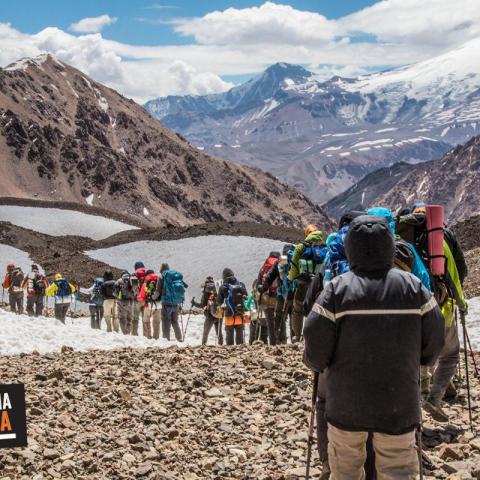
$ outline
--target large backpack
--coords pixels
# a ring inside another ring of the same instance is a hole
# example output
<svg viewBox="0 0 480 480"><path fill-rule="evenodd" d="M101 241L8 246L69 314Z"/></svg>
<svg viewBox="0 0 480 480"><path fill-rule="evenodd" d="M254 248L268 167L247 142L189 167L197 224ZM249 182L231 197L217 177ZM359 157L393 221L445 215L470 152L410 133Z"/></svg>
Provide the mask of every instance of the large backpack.
<svg viewBox="0 0 480 480"><path fill-rule="evenodd" d="M269 256L265 261L260 271L259 276L259 282L263 285L265 281L267 275L279 260L279 258L274 256ZM268 295L275 296L277 292L277 286L278 282L276 281L269 286Z"/></svg>
<svg viewBox="0 0 480 480"><path fill-rule="evenodd" d="M67 280L63 279L55 280L55 284L57 285L57 290L55 295L62 298L62 299L71 295L72 294L72 290Z"/></svg>
<svg viewBox="0 0 480 480"><path fill-rule="evenodd" d="M148 303L152 301L152 297L156 289L158 278L159 277L155 274L149 274L144 278L143 287L145 291L145 299Z"/></svg>
<svg viewBox="0 0 480 480"><path fill-rule="evenodd" d="M185 284L183 281L183 274L179 272L172 270L168 270L163 273L163 290L161 300L163 305L170 305L175 306L183 304L185 299Z"/></svg>
<svg viewBox="0 0 480 480"><path fill-rule="evenodd" d="M245 308L244 303L245 297L244 286L239 282L237 280L235 284L226 283L224 284L228 289L228 294L226 300L227 306L231 312L235 315L245 315Z"/></svg>
<svg viewBox="0 0 480 480"><path fill-rule="evenodd" d="M208 300L207 301L207 307L208 311L212 317L219 319L223 317L223 309L218 305L216 293L215 291L212 291L209 296Z"/></svg>
<svg viewBox="0 0 480 480"><path fill-rule="evenodd" d="M327 248L325 244L321 242L316 243L305 243L305 249L301 259L299 261L299 269L300 273L308 273L312 275L316 274L320 269L325 260L327 252Z"/></svg>
<svg viewBox="0 0 480 480"><path fill-rule="evenodd" d="M40 296L44 296L45 294L45 277L39 273L35 273L34 278L32 280L32 288L35 294L36 295Z"/></svg>
<svg viewBox="0 0 480 480"><path fill-rule="evenodd" d="M129 275L125 275L119 280L121 280L117 286L117 299L127 301L132 300L133 296L133 292L131 280Z"/></svg>
<svg viewBox="0 0 480 480"><path fill-rule="evenodd" d="M104 299L103 293L103 289L104 279L101 277L97 277L94 282L93 289L91 295L90 302L99 305L103 305Z"/></svg>

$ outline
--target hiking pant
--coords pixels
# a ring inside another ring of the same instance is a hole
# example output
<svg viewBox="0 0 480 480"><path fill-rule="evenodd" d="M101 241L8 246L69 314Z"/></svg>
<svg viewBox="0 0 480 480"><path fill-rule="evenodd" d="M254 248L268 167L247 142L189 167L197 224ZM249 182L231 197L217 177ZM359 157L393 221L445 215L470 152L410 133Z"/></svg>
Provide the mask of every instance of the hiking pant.
<svg viewBox="0 0 480 480"><path fill-rule="evenodd" d="M9 302L10 308L12 313L22 314L23 312L23 292L19 293L10 293L9 296Z"/></svg>
<svg viewBox="0 0 480 480"><path fill-rule="evenodd" d="M290 315L291 311L284 312L285 303L285 299L281 296L277 297L277 301L275 309L275 328L277 336L277 342L280 344L287 344L287 317ZM289 304L285 307L291 310L291 303L288 299Z"/></svg>
<svg viewBox="0 0 480 480"><path fill-rule="evenodd" d="M415 430L401 435L391 435L374 432L372 439L375 456L376 471L378 480L408 480L415 479L419 469L418 459L416 447ZM331 470L330 480L363 480L365 476L364 466L367 456L366 444L368 437L368 432L349 431L341 430L328 423L328 457Z"/></svg>
<svg viewBox="0 0 480 480"><path fill-rule="evenodd" d="M268 335L267 324L265 319L258 319L250 323L249 332L249 343L250 345L255 341L259 340L266 344L268 343Z"/></svg>
<svg viewBox="0 0 480 480"><path fill-rule="evenodd" d="M65 321L67 313L70 307L70 303L56 303L54 306L54 310L55 318L65 324Z"/></svg>
<svg viewBox="0 0 480 480"><path fill-rule="evenodd" d="M140 321L143 323L144 304L136 301L134 301L133 304L133 314L131 332L132 335L138 336L138 329Z"/></svg>
<svg viewBox="0 0 480 480"><path fill-rule="evenodd" d="M26 310L28 315L30 316L34 316L38 317L38 316L42 315L44 303L44 299L43 295L33 295L31 296L27 296L27 301Z"/></svg>
<svg viewBox="0 0 480 480"><path fill-rule="evenodd" d="M222 319L218 319L207 313L205 316L205 320L203 330L202 341L202 345L206 345L208 340L208 339L212 326L214 326L217 339L218 345L223 345Z"/></svg>
<svg viewBox="0 0 480 480"><path fill-rule="evenodd" d="M104 317L106 324L107 328L107 332L112 332L112 324L114 332L119 332L119 326L117 316L116 317L115 299L105 299L103 307L104 307Z"/></svg>
<svg viewBox="0 0 480 480"><path fill-rule="evenodd" d="M317 431L317 447L320 461L326 461L328 458L328 438L327 434L328 428L328 424L325 416L326 398L326 379L327 371L325 370L319 374L318 391L316 403Z"/></svg>
<svg viewBox="0 0 480 480"><path fill-rule="evenodd" d="M178 320L179 314L179 306L166 305L162 305L161 315L162 323L162 336L170 342L171 327L173 327L174 333L177 341L183 341L183 334L180 327Z"/></svg>
<svg viewBox="0 0 480 480"><path fill-rule="evenodd" d="M104 310L103 306L99 305L91 304L90 303L89 308L91 319L91 328L94 329L100 329L101 327L101 320L103 316Z"/></svg>
<svg viewBox="0 0 480 480"><path fill-rule="evenodd" d="M299 277L293 299L292 314L291 313L292 331L293 335L297 341L302 337L303 333L304 309L303 305L304 301L310 282L311 281Z"/></svg>
<svg viewBox="0 0 480 480"><path fill-rule="evenodd" d="M143 309L142 324L143 322L143 335L147 338L152 339L152 324L153 326L153 339L159 339L160 333L160 323L161 309L155 303L151 303L146 305Z"/></svg>
<svg viewBox="0 0 480 480"><path fill-rule="evenodd" d="M239 325L233 325L225 327L226 341L226 345L235 345L233 344L239 345L244 343L244 324Z"/></svg>
<svg viewBox="0 0 480 480"><path fill-rule="evenodd" d="M132 320L133 317L132 302L131 300L117 300L117 313L118 319L122 333L126 335L130 334L131 330Z"/></svg>
<svg viewBox="0 0 480 480"><path fill-rule="evenodd" d="M459 359L460 346L457 326L454 322L450 327L445 327L445 342L438 359L437 365L433 372L432 381L430 392L428 399L430 402L438 404L442 399L445 393L445 390L455 374Z"/></svg>

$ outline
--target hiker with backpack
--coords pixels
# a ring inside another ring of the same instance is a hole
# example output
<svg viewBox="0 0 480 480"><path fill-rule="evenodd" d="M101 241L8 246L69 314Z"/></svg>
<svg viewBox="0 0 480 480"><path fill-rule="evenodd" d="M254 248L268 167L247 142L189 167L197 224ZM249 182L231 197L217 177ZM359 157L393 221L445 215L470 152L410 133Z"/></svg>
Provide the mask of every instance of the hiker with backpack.
<svg viewBox="0 0 480 480"><path fill-rule="evenodd" d="M122 277L115 282L114 292L116 299L116 311L121 331L125 335L130 334L131 330L133 315L133 310L134 290L131 281L130 275L128 271L124 271L121 276Z"/></svg>
<svg viewBox="0 0 480 480"><path fill-rule="evenodd" d="M104 317L106 324L107 332L113 332L111 331L119 332L119 326L118 319L116 313L115 281L112 270L105 270L103 277L102 293L104 301L103 303L104 313Z"/></svg>
<svg viewBox="0 0 480 480"><path fill-rule="evenodd" d="M89 304L89 309L91 320L91 329L101 329L101 321L103 317L104 313L104 304L103 289L104 277L96 277L91 287L87 289L81 289L81 292L90 295Z"/></svg>
<svg viewBox="0 0 480 480"><path fill-rule="evenodd" d="M8 291L10 309L13 313L22 314L23 310L24 292L22 286L24 279L24 275L20 267L17 267L13 264L9 264L7 267L7 272L3 282L2 287Z"/></svg>
<svg viewBox="0 0 480 480"><path fill-rule="evenodd" d="M286 322L287 318L291 313L293 298L294 282L288 282L288 275L295 246L291 244L284 244L281 255L276 261L273 266L263 279L262 290L270 290L271 286L276 284L276 301L274 315L275 340L277 344L287 344L287 331Z"/></svg>
<svg viewBox="0 0 480 480"><path fill-rule="evenodd" d="M189 287L183 280L183 274L171 269L168 264L164 263L161 268L153 298L155 300L160 300L162 305L161 313L162 325L162 336L169 341L171 336L171 328L173 328L177 342L184 342L183 333L180 327L179 320L179 316L181 312L181 308L185 300L185 289Z"/></svg>
<svg viewBox="0 0 480 480"><path fill-rule="evenodd" d="M160 304L153 297L156 291L158 275L153 272L153 270L147 270L143 281L141 285L139 293L137 297L137 302L141 303L143 312L142 316L143 332L144 337L151 339L152 337L152 325L153 327L153 338L158 340L160 335L160 317L161 313L160 308Z"/></svg>
<svg viewBox="0 0 480 480"><path fill-rule="evenodd" d="M66 316L71 304L72 296L76 291L75 286L71 284L64 278L62 274L58 273L54 275L54 281L49 286L46 291L46 296L50 297L54 297L54 312L55 318L65 324Z"/></svg>
<svg viewBox="0 0 480 480"><path fill-rule="evenodd" d="M276 345L278 337L275 322L275 312L277 301L278 280L275 280L267 286L266 281L268 274L276 267L278 272L278 263L281 256L279 252L270 252L270 253L259 272L257 279L257 290L260 297L258 301L261 312L265 316L266 330L263 338L261 338L264 343L267 343L266 337L270 345ZM257 322L258 328L262 328L262 326Z"/></svg>
<svg viewBox="0 0 480 480"><path fill-rule="evenodd" d="M458 332L458 327L455 322L455 308L459 309L463 316L467 310L467 306L463 292L462 281L467 274L467 269L462 251L453 233L444 226L443 222L436 228L428 228L427 221L431 211L435 207L418 204L411 208L411 213L403 212L397 218L397 228L401 236L407 241L413 243L429 268L432 290L440 306L444 318L445 338L445 343L439 357L436 368L422 368L422 390L425 394L424 408L435 420L446 423L449 419L442 407L442 400L455 374L460 359L460 344ZM438 255L428 250L432 245L432 239L428 236L435 232L440 235L439 241L441 249ZM442 272L433 272L435 258L442 258Z"/></svg>
<svg viewBox="0 0 480 480"><path fill-rule="evenodd" d="M145 274L146 270L143 262L137 261L134 265L134 273L131 277L131 281L134 295L133 304L133 313L131 331L131 335L138 336L138 328L140 321L143 326L143 315L144 303L138 301L138 297L140 290L145 278ZM145 337L145 331L144 334Z"/></svg>
<svg viewBox="0 0 480 480"><path fill-rule="evenodd" d="M218 345L223 345L223 334L222 330L223 316L223 311L217 303L217 294L215 282L212 276L207 276L207 277L202 287L202 295L200 303L195 302L195 299L192 300L192 305L203 309L205 318L202 337L202 345L206 345L212 327L214 327Z"/></svg>
<svg viewBox="0 0 480 480"><path fill-rule="evenodd" d="M225 305L224 314L224 320L226 339L226 345L239 345L244 343L245 325L250 321L246 313L244 302L248 298L248 293L243 283L238 281L231 269L225 268L222 273L223 282L219 289L217 301L219 305Z"/></svg>
<svg viewBox="0 0 480 480"><path fill-rule="evenodd" d="M380 478L411 479L417 475L419 466L415 442L416 429L420 422L420 405L419 372L420 366L433 364L441 350L444 337L441 312L433 296L415 276L394 267L395 244L389 225L383 217L364 215L353 220L344 241L350 272L339 275L328 282L305 322L305 347L304 362L315 372L326 372L326 418L328 422L328 459L333 479L364 479L365 447L369 432L373 432L373 444L377 473Z"/></svg>
<svg viewBox="0 0 480 480"><path fill-rule="evenodd" d="M44 304L44 299L46 290L48 287L48 282L45 276L39 272L39 268L36 264L32 264L30 273L25 278L22 284L22 288L26 289L27 297L27 302L26 309L29 316L38 316L42 315Z"/></svg>
<svg viewBox="0 0 480 480"><path fill-rule="evenodd" d="M315 226L310 224L305 229L305 240L296 246L291 260L291 264L288 275L288 282L295 282L295 289L292 307L292 344L298 341L302 338L304 313L303 308L303 303L311 280L315 274L321 267L325 259L326 249L323 240L323 233Z"/></svg>

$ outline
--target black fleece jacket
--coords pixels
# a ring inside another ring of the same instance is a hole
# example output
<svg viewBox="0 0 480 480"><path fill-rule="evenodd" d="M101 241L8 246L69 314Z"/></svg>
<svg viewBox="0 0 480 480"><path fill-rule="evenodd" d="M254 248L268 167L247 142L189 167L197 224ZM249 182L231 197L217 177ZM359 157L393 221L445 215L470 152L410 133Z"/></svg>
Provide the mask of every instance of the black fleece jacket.
<svg viewBox="0 0 480 480"><path fill-rule="evenodd" d="M390 434L400 434L413 430L420 421L419 365L433 365L444 344L444 319L434 298L415 276L392 267L394 246L391 234L386 232L388 225L384 224L372 235L361 238L364 242L345 242L352 271L337 277L326 286L306 320L304 328L305 347L304 360L307 366L316 371L327 371L326 417L331 424L341 429L353 431L372 431ZM348 245L359 245L357 252L349 252ZM375 236L378 232L382 240L375 246ZM368 258L376 250L377 256Z"/></svg>

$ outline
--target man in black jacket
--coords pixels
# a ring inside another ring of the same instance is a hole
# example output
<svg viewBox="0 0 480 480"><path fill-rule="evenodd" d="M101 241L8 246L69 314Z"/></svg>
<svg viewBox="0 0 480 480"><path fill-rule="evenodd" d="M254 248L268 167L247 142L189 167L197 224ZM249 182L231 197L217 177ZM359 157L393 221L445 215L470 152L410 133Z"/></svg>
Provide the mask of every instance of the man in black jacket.
<svg viewBox="0 0 480 480"><path fill-rule="evenodd" d="M344 242L351 271L333 279L319 297L305 323L305 364L315 371L322 372L328 367L326 378L326 416L328 423L328 456L333 477L338 480L363 479L363 467L366 455L365 445L369 432L373 432L373 444L376 456L376 472L384 478L411 479L418 473L418 463L415 445L415 431L420 421L420 402L419 373L420 365L433 365L441 350L444 340L443 317L435 299L415 276L392 267L395 249L394 240L388 224L383 217L361 216L353 221Z"/></svg>

